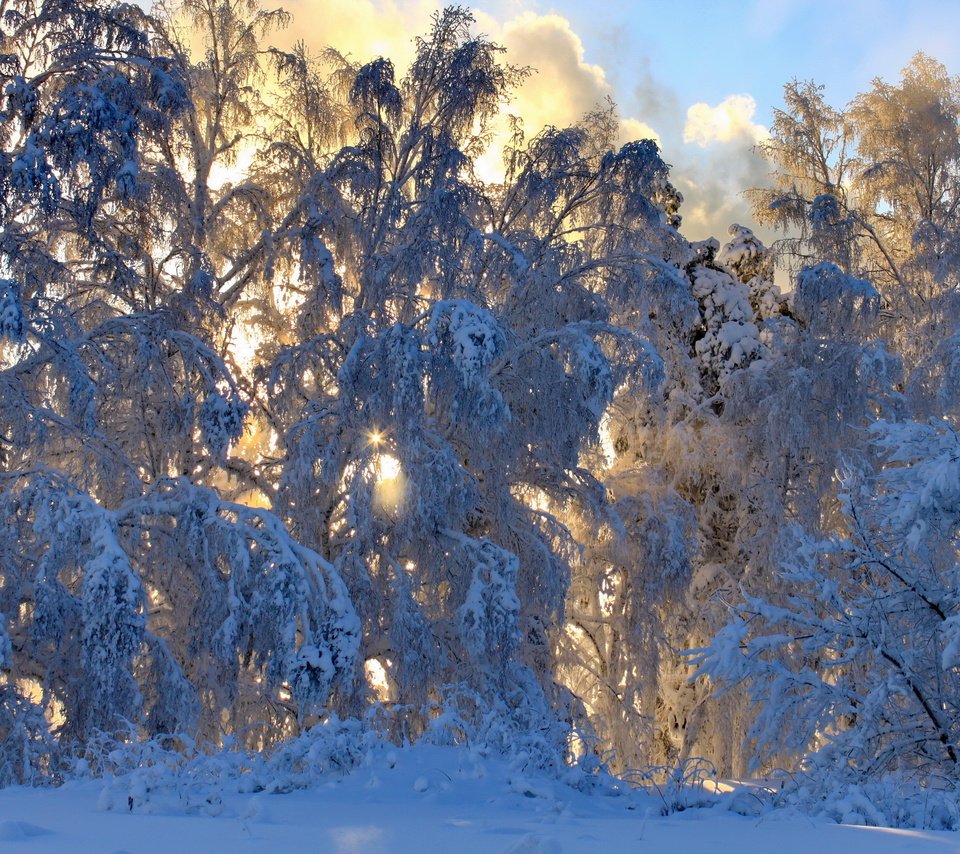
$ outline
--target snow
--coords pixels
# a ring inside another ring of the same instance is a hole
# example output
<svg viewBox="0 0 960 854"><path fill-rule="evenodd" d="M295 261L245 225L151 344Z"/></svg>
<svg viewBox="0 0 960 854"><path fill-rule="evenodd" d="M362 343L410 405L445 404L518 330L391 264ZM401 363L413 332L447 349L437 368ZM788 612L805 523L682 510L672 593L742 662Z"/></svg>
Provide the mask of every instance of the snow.
<svg viewBox="0 0 960 854"><path fill-rule="evenodd" d="M428 337L434 346L439 345L445 326L452 342L452 358L467 383L475 382L482 372L491 365L504 345L504 335L493 314L465 300L438 301L433 309L428 330Z"/></svg>
<svg viewBox="0 0 960 854"><path fill-rule="evenodd" d="M779 854L845 854L960 850L960 834L882 829L843 825L805 817L790 809L772 810L751 786L737 786L731 794L698 794L707 806L661 815L662 802L654 792L581 792L546 777L465 748L420 745L410 748L373 747L360 767L346 777L333 777L316 787L282 794L227 794L199 815L182 801L152 803L152 814L129 810L126 801L103 796L124 781L73 781L57 789L8 788L0 791L0 850L15 852L98 852L140 854L175 851L294 851L365 852L506 852L540 854L610 851L775 851Z"/></svg>
<svg viewBox="0 0 960 854"><path fill-rule="evenodd" d="M24 319L22 310L20 290L16 282L8 279L0 279L0 339L8 339L13 342L18 343L22 341L24 330Z"/></svg>

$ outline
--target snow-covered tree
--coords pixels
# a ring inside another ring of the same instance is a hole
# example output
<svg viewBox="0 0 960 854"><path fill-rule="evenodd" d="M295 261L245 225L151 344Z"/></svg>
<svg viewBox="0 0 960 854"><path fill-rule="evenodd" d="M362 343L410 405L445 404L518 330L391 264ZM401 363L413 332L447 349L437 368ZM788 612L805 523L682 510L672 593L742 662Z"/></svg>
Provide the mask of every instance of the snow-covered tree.
<svg viewBox="0 0 960 854"><path fill-rule="evenodd" d="M780 243L799 267L784 316L765 323L766 359L726 384L724 418L731 418L752 442L755 537L748 568L724 598L736 614L703 655L705 671L748 690L758 705L752 729L754 757L767 764L805 757L840 780L893 770L918 770L928 781L951 763L950 675L941 658L950 641L938 625L947 615L926 623L925 585L948 587L953 564L930 530L908 542L893 508L909 506L934 467L923 462L926 452L938 456L939 436L955 410L951 363L955 308L945 254L936 259L921 248L932 221L950 232L955 164L950 139L956 134L954 84L938 64L918 54L896 88L879 81L844 112L831 109L816 85L793 83L786 87L786 110L777 112L772 137L762 148L777 167L775 189L753 192L760 217L801 233ZM745 246L731 255L733 265L751 257ZM901 726L908 735L901 741L893 735Z"/></svg>
<svg viewBox="0 0 960 854"><path fill-rule="evenodd" d="M737 616L702 654L703 670L727 682L749 678L749 690L761 708L753 728L758 760L797 754L842 779L864 780L889 771L908 772L937 785L955 783L960 725L958 718L958 606L956 592L956 492L957 436L952 424L877 423L871 434L885 464L877 475L848 470L841 495L843 528L830 537L795 529L781 576L783 588L780 597L747 597Z"/></svg>
<svg viewBox="0 0 960 854"><path fill-rule="evenodd" d="M171 183L153 158L196 105L187 81L191 70L175 57L155 54L158 26L134 7L74 2L15 5L2 19L5 59L0 257L3 278L0 383L2 556L4 781L52 773L58 752L98 734L181 732L213 739L273 716L276 729L252 737L266 744L328 707L332 695L356 690L357 618L336 571L313 552L297 544L274 515L223 501L209 488L242 430L247 407L204 319L208 304L196 298L196 275L187 261L170 262L159 288L157 247L169 247L170 220L157 219L154 208Z"/></svg>
<svg viewBox="0 0 960 854"><path fill-rule="evenodd" d="M798 269L818 260L831 261L850 274L869 280L881 293L886 314L886 337L903 357L910 372L931 358L931 349L954 332L957 317L953 283L957 274L958 196L960 176L960 85L939 62L919 52L904 70L897 86L876 78L870 90L857 96L845 109L837 110L826 103L823 86L793 81L785 87L785 109L776 111L770 140L759 147L773 165L774 188L751 190L757 219L789 231L780 247Z"/></svg>
<svg viewBox="0 0 960 854"><path fill-rule="evenodd" d="M666 275L663 246L683 243L665 221L670 187L655 145L641 142L611 152L601 114L566 130L549 129L507 152L512 165L504 186L484 188L472 175L471 159L516 70L498 63L499 48L469 35L470 16L460 9L439 14L403 81L385 59L345 71L351 78L346 106L353 118L357 140L323 160L305 146L307 118L270 155L291 170L313 169L300 204L302 226L288 242L306 291L295 321L306 337L280 353L270 373L271 397L264 404L272 423L287 425L277 505L299 536L334 562L346 580L364 624L364 659L384 670L393 706L415 733L450 686L482 701L471 713L476 728L495 710L523 738L572 714L554 679L554 653L561 638L568 580L580 548L562 515L582 512L599 520L607 511L603 487L579 462L584 448L598 441L600 420L615 389L626 382L652 389L659 383L660 359L635 331L614 322L604 291L611 280ZM302 67L294 62L290 105L305 84ZM559 756L555 739L544 758Z"/></svg>

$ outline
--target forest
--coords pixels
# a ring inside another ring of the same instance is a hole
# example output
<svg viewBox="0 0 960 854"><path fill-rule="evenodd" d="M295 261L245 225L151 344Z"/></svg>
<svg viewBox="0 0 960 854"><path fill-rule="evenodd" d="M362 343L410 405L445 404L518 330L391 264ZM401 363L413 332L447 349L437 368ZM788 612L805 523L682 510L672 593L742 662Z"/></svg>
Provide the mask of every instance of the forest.
<svg viewBox="0 0 960 854"><path fill-rule="evenodd" d="M251 0L170 0L151 11L106 0L3 0L0 24L0 785L46 785L154 762L178 769L213 753L274 758L300 780L310 764L349 766L362 739L480 746L588 788L599 778L633 781L775 776L803 803L818 804L856 790L884 824L960 828L960 79L922 52L901 73L838 107L816 81L788 81L761 152L772 175L769 187L746 188L757 221L783 236L767 247L744 225L695 243L683 237L683 197L671 181L670 154L649 138L618 145L616 107L601 103L572 127L529 128L512 116L500 181L475 170L527 69L512 65L463 7L447 7L425 23L411 64L272 46L290 16Z"/></svg>

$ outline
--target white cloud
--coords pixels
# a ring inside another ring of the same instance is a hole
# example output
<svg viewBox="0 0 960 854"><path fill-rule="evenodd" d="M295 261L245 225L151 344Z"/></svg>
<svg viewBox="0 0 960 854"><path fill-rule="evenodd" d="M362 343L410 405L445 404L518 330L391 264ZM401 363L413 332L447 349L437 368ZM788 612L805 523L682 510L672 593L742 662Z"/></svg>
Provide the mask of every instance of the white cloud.
<svg viewBox="0 0 960 854"><path fill-rule="evenodd" d="M477 13L478 29L506 48L506 60L514 65L531 68L531 73L512 94L506 112L521 117L526 135L530 139L546 126L565 127L574 124L593 109L603 106L614 91L602 67L587 61L583 43L568 19L556 13L542 14L526 11L502 23L487 14ZM478 174L488 180L502 180L501 149L507 138L506 120L494 124L494 137L490 149L476 163ZM661 139L656 130L637 118L626 118L621 120L616 142L620 144L642 138Z"/></svg>
<svg viewBox="0 0 960 854"><path fill-rule="evenodd" d="M738 94L729 96L713 108L703 101L692 105L688 108L686 124L684 130L684 143L697 143L702 149L715 142L728 142L746 140L756 143L768 138L768 130L763 126L752 121L757 107L755 99L750 94Z"/></svg>
<svg viewBox="0 0 960 854"><path fill-rule="evenodd" d="M507 60L516 65L529 68L533 71L513 94L507 111L522 117L529 137L548 125L564 127L575 123L586 113L603 104L614 92L602 66L587 61L583 43L568 19L557 13L540 14L526 11L502 23L483 13L477 14L479 29L507 49ZM635 117L622 120L618 142L639 138L659 138L657 131Z"/></svg>
<svg viewBox="0 0 960 854"><path fill-rule="evenodd" d="M303 41L313 52L332 46L356 62L364 63L383 55L393 60L399 78L414 57L414 37L429 32L430 16L438 9L435 0L350 0L349 4L341 0L284 0L282 6L292 14L291 26L272 36L271 41L290 47L295 41Z"/></svg>
<svg viewBox="0 0 960 854"><path fill-rule="evenodd" d="M538 15L531 12L526 12L505 23L500 36L510 61L534 69L517 93L516 105L530 131L535 132L545 125L566 126L576 121L585 113L601 103L612 92L602 67L586 62L583 43L567 19L557 14Z"/></svg>
<svg viewBox="0 0 960 854"><path fill-rule="evenodd" d="M666 159L674 161L673 180L684 195L685 202L681 209L684 234L691 239L703 239L711 235L723 240L729 225L736 222L752 227L764 241L772 238L771 233L758 228L753 218L750 204L743 194L745 189L766 185L770 167L754 147L769 137L767 129L754 121L757 108L755 99L750 94L734 94L714 106L702 102L691 105L687 111L683 135L684 145Z"/></svg>
<svg viewBox="0 0 960 854"><path fill-rule="evenodd" d="M644 122L631 118L621 119L620 138L618 141L622 144L629 141L644 139L654 139L659 145L660 141L660 136L652 127Z"/></svg>
<svg viewBox="0 0 960 854"><path fill-rule="evenodd" d="M685 201L680 211L683 217L683 232L689 239L698 240L711 236L719 238L723 243L729 224L738 223L752 228L763 241L768 242L778 237L770 231L759 227L753 217L752 206L744 194L744 189L768 185L769 164L755 151L751 139L715 144L706 149L687 147L672 172L671 179L683 193Z"/></svg>

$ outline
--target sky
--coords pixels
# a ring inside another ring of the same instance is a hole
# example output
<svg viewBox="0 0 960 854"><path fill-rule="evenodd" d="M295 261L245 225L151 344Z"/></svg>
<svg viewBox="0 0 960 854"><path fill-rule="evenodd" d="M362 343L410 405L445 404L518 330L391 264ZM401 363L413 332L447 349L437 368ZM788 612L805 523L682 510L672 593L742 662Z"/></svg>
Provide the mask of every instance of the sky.
<svg viewBox="0 0 960 854"><path fill-rule="evenodd" d="M673 166L672 179L685 195L683 232L690 239L723 238L730 223L755 226L741 190L764 183L769 169L752 148L764 138L787 81L813 79L825 85L829 102L841 107L878 76L893 82L916 51L923 50L943 62L952 74L960 73L960 0L551 0L478 0L472 4L479 31L507 48L509 61L537 69L515 95L509 109L522 115L531 134L545 124L568 125L609 96L617 103L622 119L622 140L651 136L659 141L665 160ZM282 40L303 40L314 49L330 44L360 62L383 53L401 68L413 53L412 37L428 32L431 14L443 4L429 0L279 0L295 16Z"/></svg>

